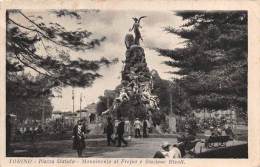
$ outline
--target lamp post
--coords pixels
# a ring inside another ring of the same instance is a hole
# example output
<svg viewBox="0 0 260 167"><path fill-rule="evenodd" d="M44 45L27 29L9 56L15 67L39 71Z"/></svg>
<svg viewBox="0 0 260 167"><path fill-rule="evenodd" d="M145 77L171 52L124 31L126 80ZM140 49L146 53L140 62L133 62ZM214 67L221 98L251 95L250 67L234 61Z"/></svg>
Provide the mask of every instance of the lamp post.
<svg viewBox="0 0 260 167"><path fill-rule="evenodd" d="M82 113L81 109L82 97L82 93L80 93L80 120L81 118L81 111Z"/></svg>
<svg viewBox="0 0 260 167"><path fill-rule="evenodd" d="M172 105L172 84L174 83L169 83L169 98L170 102L169 100L170 108L170 114L174 113L173 112Z"/></svg>
<svg viewBox="0 0 260 167"><path fill-rule="evenodd" d="M72 87L72 94L73 106L73 114L74 112L74 87Z"/></svg>

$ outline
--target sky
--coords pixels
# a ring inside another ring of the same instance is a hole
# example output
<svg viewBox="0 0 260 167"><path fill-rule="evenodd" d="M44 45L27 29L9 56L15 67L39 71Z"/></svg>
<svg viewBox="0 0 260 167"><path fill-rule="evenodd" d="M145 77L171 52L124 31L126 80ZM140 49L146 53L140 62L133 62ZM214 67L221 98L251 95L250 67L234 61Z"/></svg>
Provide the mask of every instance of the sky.
<svg viewBox="0 0 260 167"><path fill-rule="evenodd" d="M80 94L82 98L81 108L85 108L88 104L98 101L98 97L104 94L104 90L109 89L111 90L121 83L121 72L123 64L122 62L125 58L125 52L126 50L124 42L124 38L127 33L134 33L129 31L133 23L132 17L148 16L141 20L142 29L140 29L143 38L143 42L141 44L145 51L146 59L148 66L150 70L154 69L157 70L161 78L166 79L170 79L175 76L166 72L177 70L163 64L163 61L170 59L157 55L160 55L152 49L155 48L172 49L183 46L183 40L177 36L163 31L163 28L169 26L177 27L183 24L182 19L174 15L174 12L170 11L157 11L115 10L102 10L98 12L87 12L81 13L81 21L68 17L64 17L58 18L54 15L47 12L36 13L34 12L24 12L28 15L40 15L44 18L45 22L56 22L62 25L68 30L75 30L78 28L85 29L93 33L95 37L99 37L106 36L106 40L97 48L85 51L70 51L71 58L75 59L79 58L91 60L96 60L102 57L105 57L109 59L118 58L119 62L108 67L103 67L98 71L103 77L96 80L92 86L87 88L74 88L75 100L75 110L80 109ZM60 97L55 97L51 99L54 111L72 111L72 87L66 87L61 90L59 94L57 92L55 95ZM23 22L23 24L28 24L19 16L13 16L17 22ZM42 54L43 50L39 49Z"/></svg>

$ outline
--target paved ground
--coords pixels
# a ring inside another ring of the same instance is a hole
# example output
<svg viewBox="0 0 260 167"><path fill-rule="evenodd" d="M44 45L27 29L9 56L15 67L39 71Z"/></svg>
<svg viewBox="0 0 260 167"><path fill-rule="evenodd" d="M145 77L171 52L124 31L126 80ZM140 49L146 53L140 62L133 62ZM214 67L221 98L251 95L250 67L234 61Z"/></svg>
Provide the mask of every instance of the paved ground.
<svg viewBox="0 0 260 167"><path fill-rule="evenodd" d="M134 138L129 141L129 145L127 147L123 147L107 146L105 139L101 138L102 139L90 139L86 140L87 145L84 151L84 157L97 157L104 158L108 157L115 158L152 158L155 152L159 150L161 145L163 141L167 141L171 143L176 142L176 138L142 138L136 139ZM51 141L39 142L32 145L31 143L17 143L11 146L16 150L14 156L25 156L48 157L77 157L76 151L71 149L72 145L72 140L63 140L61 141Z"/></svg>
<svg viewBox="0 0 260 167"><path fill-rule="evenodd" d="M86 148L84 151L84 157L88 157L111 158L152 158L155 152L159 150L161 145L163 141L167 141L170 143L176 143L177 140L176 137L161 138L157 137L158 138L133 138L127 143L129 143L127 147L123 147L107 146L106 140L105 138L89 139L86 140ZM28 142L18 143L12 144L12 149L13 147L14 153L10 156L35 157L77 157L76 151L72 149L72 140L60 140L58 141L44 141L32 143ZM193 151L197 153L208 151L208 149L204 147L204 143L198 143ZM229 141L226 146L233 146L247 143L244 141Z"/></svg>
<svg viewBox="0 0 260 167"><path fill-rule="evenodd" d="M162 141L168 141L171 143L175 143L177 140L174 138L166 138L168 139L162 138L153 138L137 139L133 138L129 143L130 143L128 147L125 147L117 148L112 151L110 151L104 152L98 155L94 155L94 157L98 157L103 158L107 157L122 158L120 157L127 158L152 158L155 152L159 150L162 143Z"/></svg>

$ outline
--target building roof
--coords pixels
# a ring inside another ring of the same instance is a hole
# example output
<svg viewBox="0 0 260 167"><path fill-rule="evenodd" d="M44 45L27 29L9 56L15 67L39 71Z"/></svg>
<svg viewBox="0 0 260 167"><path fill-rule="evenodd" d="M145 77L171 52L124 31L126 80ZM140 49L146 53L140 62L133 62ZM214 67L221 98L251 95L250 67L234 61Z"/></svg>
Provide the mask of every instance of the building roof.
<svg viewBox="0 0 260 167"><path fill-rule="evenodd" d="M52 112L52 114L62 114L64 112L59 111L56 111Z"/></svg>

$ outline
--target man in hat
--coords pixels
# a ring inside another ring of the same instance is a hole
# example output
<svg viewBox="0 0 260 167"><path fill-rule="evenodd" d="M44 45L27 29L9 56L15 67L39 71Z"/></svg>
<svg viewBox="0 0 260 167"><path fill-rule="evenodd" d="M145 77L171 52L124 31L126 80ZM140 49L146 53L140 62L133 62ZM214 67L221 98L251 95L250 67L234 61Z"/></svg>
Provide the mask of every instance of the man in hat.
<svg viewBox="0 0 260 167"><path fill-rule="evenodd" d="M77 150L78 156L81 157L82 155L83 150L85 147L85 141L86 129L84 125L83 124L83 120L79 120L75 126L74 125L73 132L73 137L72 135L73 141L73 149Z"/></svg>
<svg viewBox="0 0 260 167"><path fill-rule="evenodd" d="M161 151L157 151L155 155L154 154L154 158L167 158L171 159L176 158L181 158L181 153L177 146L177 144L171 145L172 144L168 144L170 143L166 141L161 145Z"/></svg>
<svg viewBox="0 0 260 167"><path fill-rule="evenodd" d="M135 138L141 137L140 131L141 127L141 121L140 123L139 118L136 118L135 123L134 121L135 134Z"/></svg>
<svg viewBox="0 0 260 167"><path fill-rule="evenodd" d="M118 140L117 138L118 142L118 146L116 147L121 147L121 143L122 141L125 145L126 147L128 143L127 144L127 140L126 142L123 136L124 134L124 128L125 124L123 118L120 118L120 121L117 127L117 132Z"/></svg>

